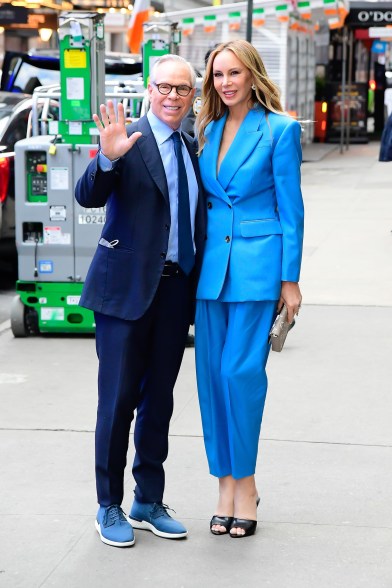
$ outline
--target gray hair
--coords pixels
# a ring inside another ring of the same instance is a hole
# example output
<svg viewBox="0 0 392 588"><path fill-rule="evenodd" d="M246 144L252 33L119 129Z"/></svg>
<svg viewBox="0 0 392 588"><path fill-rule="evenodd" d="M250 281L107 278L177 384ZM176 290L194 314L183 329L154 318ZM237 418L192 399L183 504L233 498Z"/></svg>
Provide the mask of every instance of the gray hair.
<svg viewBox="0 0 392 588"><path fill-rule="evenodd" d="M186 66L189 70L191 82L192 87L195 87L196 81L196 74L194 69L192 65L186 60L182 57L178 55L174 54L168 54L161 56L158 60L154 62L153 66L150 72L150 82L155 82L156 78L157 70L160 65L166 62L172 61L175 62L180 63Z"/></svg>

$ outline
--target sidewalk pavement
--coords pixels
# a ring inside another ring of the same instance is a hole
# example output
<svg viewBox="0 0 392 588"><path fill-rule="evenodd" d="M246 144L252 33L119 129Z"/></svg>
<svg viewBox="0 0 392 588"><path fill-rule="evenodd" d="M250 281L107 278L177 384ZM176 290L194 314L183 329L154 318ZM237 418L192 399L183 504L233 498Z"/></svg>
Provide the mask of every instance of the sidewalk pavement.
<svg viewBox="0 0 392 588"><path fill-rule="evenodd" d="M210 534L207 528L217 500L217 482L209 476L204 452L195 381L193 349L187 349L175 394L175 412L172 420L165 500L189 528L189 538L178 542L161 539L145 531L136 531L136 546L130 549L118 549L102 545L93 526L96 513L93 456L97 364L93 338L60 336L14 339L9 329L0 333L0 516L0 588L101 588L111 586L181 587L266 586L274 588L392 588L392 372L391 368L392 348L392 163L377 163L378 144L354 145L343 156L335 149L317 162L303 164L303 189L306 208L306 232L302 284L304 303L296 325L282 354L271 353L269 368L269 387L260 443L257 480L261 500L257 535L237 542ZM131 507L133 482L127 466L125 512Z"/></svg>

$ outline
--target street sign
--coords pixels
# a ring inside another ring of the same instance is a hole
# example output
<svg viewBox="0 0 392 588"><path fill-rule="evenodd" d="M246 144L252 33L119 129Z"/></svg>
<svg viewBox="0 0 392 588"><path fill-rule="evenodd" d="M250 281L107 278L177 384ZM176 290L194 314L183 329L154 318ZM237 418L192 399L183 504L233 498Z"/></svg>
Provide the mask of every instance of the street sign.
<svg viewBox="0 0 392 588"><path fill-rule="evenodd" d="M16 6L12 6L11 4L8 4L0 6L0 26L18 24L26 24L28 21L28 10L26 7Z"/></svg>
<svg viewBox="0 0 392 588"><path fill-rule="evenodd" d="M368 29L369 37L370 38L392 38L392 27L371 27Z"/></svg>

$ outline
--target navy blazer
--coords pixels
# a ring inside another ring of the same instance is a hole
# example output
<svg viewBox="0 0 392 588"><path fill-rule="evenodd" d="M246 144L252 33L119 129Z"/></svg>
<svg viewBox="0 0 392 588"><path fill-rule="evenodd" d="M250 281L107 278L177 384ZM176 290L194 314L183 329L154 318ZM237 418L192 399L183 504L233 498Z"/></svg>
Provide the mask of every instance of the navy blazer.
<svg viewBox="0 0 392 588"><path fill-rule="evenodd" d="M98 245L86 278L80 302L82 306L101 313L127 320L139 319L150 306L159 285L166 257L171 220L169 197L166 176L157 144L146 115L126 128L128 136L139 130L142 135L128 153L121 158L112 171L102 172L99 167L97 155L77 183L75 194L77 201L84 207L101 207L106 205L106 221L101 236L109 242L118 240L118 244L112 248ZM183 138L192 160L199 188L195 225L196 264L191 276L193 290L195 294L206 234L205 202L196 154L197 146L192 138L183 133Z"/></svg>

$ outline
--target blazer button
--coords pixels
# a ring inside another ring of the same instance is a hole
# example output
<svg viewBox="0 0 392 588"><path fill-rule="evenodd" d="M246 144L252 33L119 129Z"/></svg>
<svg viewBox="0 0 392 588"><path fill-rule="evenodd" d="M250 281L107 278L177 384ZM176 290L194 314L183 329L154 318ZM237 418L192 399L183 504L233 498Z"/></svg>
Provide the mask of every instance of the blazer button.
<svg viewBox="0 0 392 588"><path fill-rule="evenodd" d="M168 224L165 224L165 229L168 230L170 229L168 228L170 228Z"/></svg>
<svg viewBox="0 0 392 588"><path fill-rule="evenodd" d="M226 243L229 243L231 241L230 236L226 236L225 239Z"/></svg>
<svg viewBox="0 0 392 588"><path fill-rule="evenodd" d="M160 255L161 260L162 259L165 259L166 257L166 253L162 252Z"/></svg>
<svg viewBox="0 0 392 588"><path fill-rule="evenodd" d="M90 175L90 180L93 181L94 181L95 177L95 175L96 174L92 173Z"/></svg>
<svg viewBox="0 0 392 588"><path fill-rule="evenodd" d="M212 202L208 201L207 206L208 209L211 209L212 207Z"/></svg>

